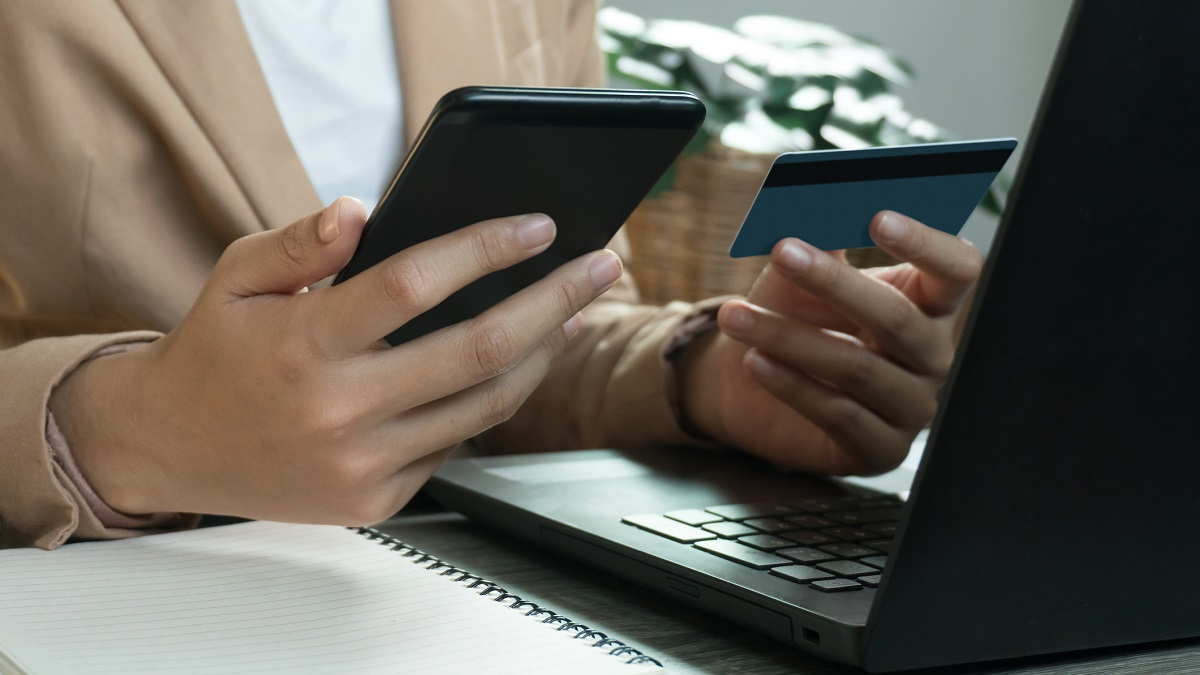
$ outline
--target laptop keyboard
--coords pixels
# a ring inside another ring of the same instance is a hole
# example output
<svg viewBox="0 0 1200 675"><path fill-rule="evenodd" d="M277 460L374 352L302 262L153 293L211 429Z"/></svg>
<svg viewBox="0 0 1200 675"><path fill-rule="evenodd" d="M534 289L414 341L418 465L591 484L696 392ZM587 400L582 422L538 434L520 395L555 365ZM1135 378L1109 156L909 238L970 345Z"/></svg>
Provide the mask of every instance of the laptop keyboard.
<svg viewBox="0 0 1200 675"><path fill-rule="evenodd" d="M904 504L896 498L868 496L846 496L830 499L810 499L792 503L765 503L733 504L677 510L661 514L640 514L621 518L625 523L751 568L826 592L854 591L878 586Z"/></svg>

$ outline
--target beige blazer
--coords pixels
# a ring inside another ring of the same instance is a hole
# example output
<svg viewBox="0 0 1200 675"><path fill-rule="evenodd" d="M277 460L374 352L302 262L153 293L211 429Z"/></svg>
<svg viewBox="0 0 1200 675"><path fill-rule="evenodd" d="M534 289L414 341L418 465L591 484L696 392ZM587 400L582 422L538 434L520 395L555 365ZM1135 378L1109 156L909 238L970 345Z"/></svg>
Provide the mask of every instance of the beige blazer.
<svg viewBox="0 0 1200 675"><path fill-rule="evenodd" d="M79 362L109 344L152 339L181 321L221 251L237 237L286 224L322 206L284 130L233 0L5 0L0 5L0 342L0 448L0 546L56 546L71 537L108 538L133 534L101 527L52 458L45 439L46 403L54 385ZM668 406L668 369L661 355L662 345L691 305L638 306L633 286L624 283L587 311L584 327L553 373L512 421L488 433L484 443L498 451L539 451L583 447L685 442ZM471 84L599 86L603 67L595 36L595 0L392 0L395 40L404 96L406 135L410 140L436 100L451 88ZM622 236L613 245L626 254Z"/></svg>

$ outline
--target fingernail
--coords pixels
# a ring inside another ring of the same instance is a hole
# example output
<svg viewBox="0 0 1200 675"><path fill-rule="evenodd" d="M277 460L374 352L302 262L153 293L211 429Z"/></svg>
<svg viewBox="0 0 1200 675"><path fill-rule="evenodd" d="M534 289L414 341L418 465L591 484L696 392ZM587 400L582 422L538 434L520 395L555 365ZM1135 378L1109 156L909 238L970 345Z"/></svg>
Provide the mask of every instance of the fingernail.
<svg viewBox="0 0 1200 675"><path fill-rule="evenodd" d="M318 237L321 242L326 243L330 243L337 239L340 232L340 216L342 200L335 201L331 208L324 211L319 218L318 229Z"/></svg>
<svg viewBox="0 0 1200 675"><path fill-rule="evenodd" d="M759 375L765 377L769 377L774 374L775 368L774 364L759 352L751 348L746 354L744 358L744 363L750 370Z"/></svg>
<svg viewBox="0 0 1200 675"><path fill-rule="evenodd" d="M781 252L781 260L785 267L793 271L800 272L804 271L810 264L812 260L812 255L805 247L795 240L788 240L784 242Z"/></svg>
<svg viewBox="0 0 1200 675"><path fill-rule="evenodd" d="M517 238L525 249L531 250L541 247L553 240L555 230L554 224L550 218L543 214L530 214L523 217L517 228Z"/></svg>
<svg viewBox="0 0 1200 675"><path fill-rule="evenodd" d="M904 236L906 229L904 222L896 215L888 212L881 213L878 229L879 236L888 242L897 242Z"/></svg>
<svg viewBox="0 0 1200 675"><path fill-rule="evenodd" d="M726 321L727 326L737 332L745 332L750 330L753 324L754 320L752 313L748 308L741 306L733 306L727 314Z"/></svg>
<svg viewBox="0 0 1200 675"><path fill-rule="evenodd" d="M569 340L575 336L580 330L582 322L582 317L580 313L577 313L563 324L562 327L567 339Z"/></svg>
<svg viewBox="0 0 1200 675"><path fill-rule="evenodd" d="M590 273L594 282L599 288L606 289L616 282L621 274L621 263L614 253L607 251L603 251L595 255L590 264Z"/></svg>

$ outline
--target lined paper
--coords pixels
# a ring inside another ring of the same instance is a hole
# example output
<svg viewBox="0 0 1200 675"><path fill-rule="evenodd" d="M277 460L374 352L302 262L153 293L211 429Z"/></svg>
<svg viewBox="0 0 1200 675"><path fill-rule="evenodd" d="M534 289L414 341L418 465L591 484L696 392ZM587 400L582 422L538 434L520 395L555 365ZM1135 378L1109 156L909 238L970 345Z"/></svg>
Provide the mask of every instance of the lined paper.
<svg viewBox="0 0 1200 675"><path fill-rule="evenodd" d="M66 673L392 673L396 672L583 673L663 672L659 668L631 666L591 644L470 589L354 531L339 527L256 522L119 541L73 544L51 552L28 549L0 551L0 664L36 675Z"/></svg>

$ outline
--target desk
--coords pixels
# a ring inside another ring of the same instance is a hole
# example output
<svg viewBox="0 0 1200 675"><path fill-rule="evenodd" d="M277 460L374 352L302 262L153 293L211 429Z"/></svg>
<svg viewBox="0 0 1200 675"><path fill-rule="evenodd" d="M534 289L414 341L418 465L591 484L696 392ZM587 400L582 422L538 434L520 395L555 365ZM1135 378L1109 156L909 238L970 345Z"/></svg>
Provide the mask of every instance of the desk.
<svg viewBox="0 0 1200 675"><path fill-rule="evenodd" d="M431 554L504 586L507 590L611 635L662 660L672 673L841 674L863 671L820 660L743 628L593 570L573 560L529 546L493 532L458 515L427 507L404 511L378 528ZM945 670L949 673L1081 674L1086 673L1200 673L1200 640L1189 641L1024 661L1003 667L989 666Z"/></svg>

